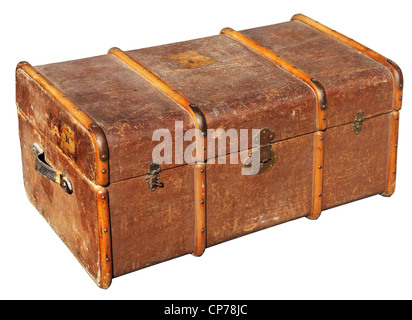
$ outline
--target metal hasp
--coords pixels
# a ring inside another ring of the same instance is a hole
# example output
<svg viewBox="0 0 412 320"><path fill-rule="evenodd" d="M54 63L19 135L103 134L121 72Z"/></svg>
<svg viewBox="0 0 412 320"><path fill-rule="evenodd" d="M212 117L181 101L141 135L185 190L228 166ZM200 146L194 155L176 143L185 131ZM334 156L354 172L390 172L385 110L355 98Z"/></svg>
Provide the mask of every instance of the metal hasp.
<svg viewBox="0 0 412 320"><path fill-rule="evenodd" d="M352 124L354 134L357 135L360 133L363 123L365 120L365 116L364 111L360 110L357 113L357 114L353 123Z"/></svg>
<svg viewBox="0 0 412 320"><path fill-rule="evenodd" d="M73 188L71 183L65 174L55 169L46 163L44 151L35 143L32 146L33 153L35 154L35 170L40 174L50 180L60 185L65 192L69 194L73 194Z"/></svg>
<svg viewBox="0 0 412 320"><path fill-rule="evenodd" d="M277 151L273 150L271 143L275 138L275 132L268 128L262 128L259 133L253 139L253 144L258 146L256 150L251 152L248 157L244 163L244 168L250 168L251 170L250 174L253 175L260 174L268 171L272 169L274 165L278 160L279 156ZM253 160L257 159L260 163L256 170L253 164Z"/></svg>
<svg viewBox="0 0 412 320"><path fill-rule="evenodd" d="M164 184L158 180L160 180L160 179L159 175L161 171L161 169L160 165L154 162L150 163L149 168L146 179L146 182L148 185L149 190L154 191L159 187L159 188L163 188Z"/></svg>

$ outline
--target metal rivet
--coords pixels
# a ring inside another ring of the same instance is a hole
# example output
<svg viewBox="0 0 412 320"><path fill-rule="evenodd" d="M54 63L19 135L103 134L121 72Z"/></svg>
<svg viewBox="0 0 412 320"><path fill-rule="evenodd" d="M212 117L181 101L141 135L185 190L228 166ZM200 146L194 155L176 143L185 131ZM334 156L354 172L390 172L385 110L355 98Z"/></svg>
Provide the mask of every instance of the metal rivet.
<svg viewBox="0 0 412 320"><path fill-rule="evenodd" d="M205 231L202 227L201 232L203 233Z"/></svg>
<svg viewBox="0 0 412 320"><path fill-rule="evenodd" d="M106 196L102 196L101 198L102 200L106 200Z"/></svg>
<svg viewBox="0 0 412 320"><path fill-rule="evenodd" d="M322 193L319 193L318 196L321 197L322 195Z"/></svg>
<svg viewBox="0 0 412 320"><path fill-rule="evenodd" d="M103 174L106 174L107 172L104 168L102 171Z"/></svg>
<svg viewBox="0 0 412 320"><path fill-rule="evenodd" d="M318 168L321 169L322 169L322 166L320 164Z"/></svg>
<svg viewBox="0 0 412 320"><path fill-rule="evenodd" d="M396 148L399 146L396 144L395 147Z"/></svg>
<svg viewBox="0 0 412 320"><path fill-rule="evenodd" d="M399 96L399 100L402 100L402 96Z"/></svg>
<svg viewBox="0 0 412 320"><path fill-rule="evenodd" d="M396 120L399 120L399 117L397 115Z"/></svg>
<svg viewBox="0 0 412 320"><path fill-rule="evenodd" d="M108 258L106 258L106 262L110 262L110 259Z"/></svg>
<svg viewBox="0 0 412 320"><path fill-rule="evenodd" d="M393 171L393 174L396 174L396 171Z"/></svg>
<svg viewBox="0 0 412 320"><path fill-rule="evenodd" d="M325 120L326 120L326 117L324 115L322 119Z"/></svg>
<svg viewBox="0 0 412 320"><path fill-rule="evenodd" d="M323 140L325 138L321 137L320 136L320 140Z"/></svg>
<svg viewBox="0 0 412 320"><path fill-rule="evenodd" d="M204 204L204 200L201 200L200 203L203 204Z"/></svg>
<svg viewBox="0 0 412 320"><path fill-rule="evenodd" d="M109 231L106 227L106 229L104 229L104 232L107 233Z"/></svg>
<svg viewBox="0 0 412 320"><path fill-rule="evenodd" d="M204 169L201 169L200 172L203 173L204 173Z"/></svg>

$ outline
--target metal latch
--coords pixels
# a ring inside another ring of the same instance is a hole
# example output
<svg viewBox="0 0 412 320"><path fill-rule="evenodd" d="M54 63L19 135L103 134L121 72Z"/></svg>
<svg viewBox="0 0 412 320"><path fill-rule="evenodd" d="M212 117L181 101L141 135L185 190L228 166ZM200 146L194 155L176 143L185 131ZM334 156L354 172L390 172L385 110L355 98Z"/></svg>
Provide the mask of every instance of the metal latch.
<svg viewBox="0 0 412 320"><path fill-rule="evenodd" d="M278 160L279 156L277 151L273 150L271 143L275 138L275 132L274 132L268 128L264 128L260 130L259 134L255 137L253 141L255 145L258 145L257 149L249 154L249 156L244 163L244 167L249 168L253 171L249 173L253 175L266 172L272 169L274 165ZM259 158L259 166L253 166L253 159Z"/></svg>
<svg viewBox="0 0 412 320"><path fill-rule="evenodd" d="M154 162L153 162L151 163L150 163L148 172L146 178L146 183L148 184L148 188L152 191L155 191L158 187L163 189L164 185L163 183L159 181L160 179L159 175L161 171L161 169L160 165Z"/></svg>
<svg viewBox="0 0 412 320"><path fill-rule="evenodd" d="M352 124L354 134L357 135L360 133L363 123L364 122L366 118L363 110L359 110L356 115L355 120Z"/></svg>

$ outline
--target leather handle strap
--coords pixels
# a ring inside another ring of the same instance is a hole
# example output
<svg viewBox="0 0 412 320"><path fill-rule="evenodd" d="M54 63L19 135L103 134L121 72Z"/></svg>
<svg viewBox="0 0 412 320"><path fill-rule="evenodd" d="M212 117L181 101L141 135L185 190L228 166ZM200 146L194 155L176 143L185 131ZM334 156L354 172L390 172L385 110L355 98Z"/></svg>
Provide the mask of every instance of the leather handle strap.
<svg viewBox="0 0 412 320"><path fill-rule="evenodd" d="M50 166L45 160L45 156L44 151L40 148L38 144L34 143L32 147L33 152L35 155L35 170L40 174L50 180L60 185L65 192L69 194L73 194L73 187L71 183L64 173Z"/></svg>

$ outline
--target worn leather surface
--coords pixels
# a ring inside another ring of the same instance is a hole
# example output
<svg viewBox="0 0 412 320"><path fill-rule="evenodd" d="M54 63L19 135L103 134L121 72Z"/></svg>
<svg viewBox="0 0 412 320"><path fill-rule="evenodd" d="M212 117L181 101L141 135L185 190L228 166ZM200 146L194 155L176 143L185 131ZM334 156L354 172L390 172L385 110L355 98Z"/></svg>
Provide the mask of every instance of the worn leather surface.
<svg viewBox="0 0 412 320"><path fill-rule="evenodd" d="M126 52L132 57L148 68L193 102L198 105L205 115L208 127L212 129L249 129L251 139L251 129L269 128L275 132L277 141L316 131L316 98L313 92L309 87L275 64L239 43L224 35L210 37ZM192 52L192 57L187 60L196 62L193 52L202 57L206 57L212 61L207 64L199 65L190 68L175 59L177 55L183 56L188 52ZM222 155L231 151L227 149L219 151L218 155Z"/></svg>
<svg viewBox="0 0 412 320"><path fill-rule="evenodd" d="M97 57L59 63L36 67L41 72L57 87L67 95L97 123L103 130L106 136L109 148L110 178L111 182L146 174L152 158L152 149L160 143L152 140L153 132L157 129L165 128L174 135L175 121L182 121L184 131L194 127L192 120L188 113L176 103L155 88L126 65L110 54ZM174 164L162 167L172 167Z"/></svg>
<svg viewBox="0 0 412 320"><path fill-rule="evenodd" d="M76 166L54 145L50 142L46 136L38 132L32 123L30 118L20 112L19 119L19 127L22 157L24 185L28 199L38 210L43 217L74 255L96 283L99 279L100 272L99 265L99 243L97 219L97 211L96 186L85 176L79 172ZM39 174L35 169L35 156L32 150L33 143L37 143L42 146L48 163L57 170L64 171L74 187L72 195L67 193L56 183Z"/></svg>
<svg viewBox="0 0 412 320"><path fill-rule="evenodd" d="M299 21L291 21L289 22L245 30L242 33L283 57L318 80L325 88L328 106L326 118L327 127L331 127L352 122L358 110L362 109L368 118L391 111L393 107L393 77L389 70L384 66L344 44L313 28Z"/></svg>

